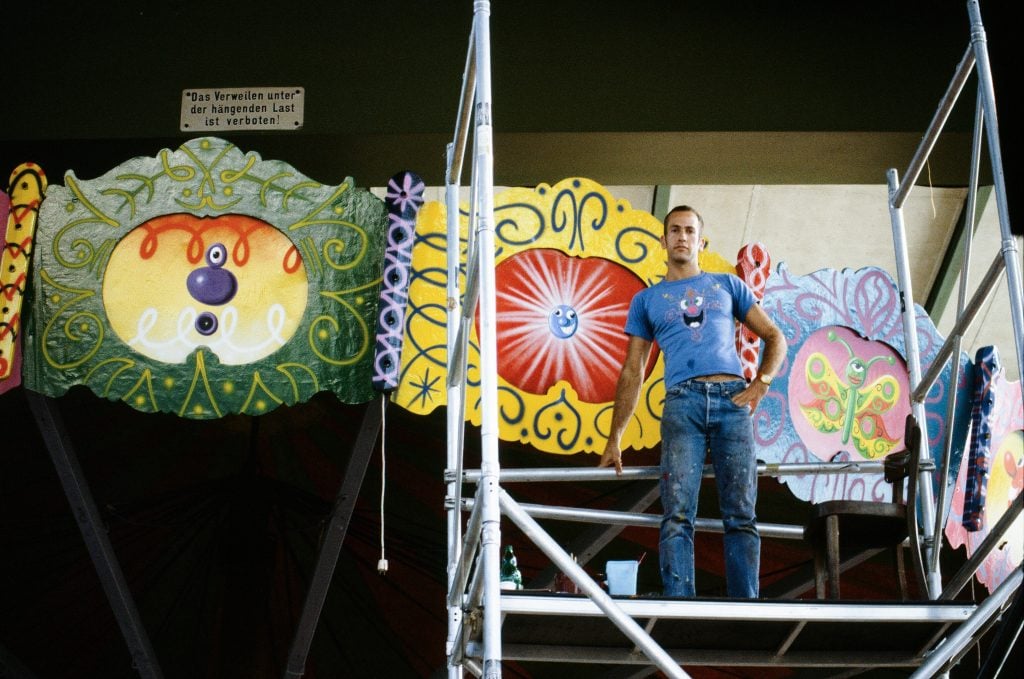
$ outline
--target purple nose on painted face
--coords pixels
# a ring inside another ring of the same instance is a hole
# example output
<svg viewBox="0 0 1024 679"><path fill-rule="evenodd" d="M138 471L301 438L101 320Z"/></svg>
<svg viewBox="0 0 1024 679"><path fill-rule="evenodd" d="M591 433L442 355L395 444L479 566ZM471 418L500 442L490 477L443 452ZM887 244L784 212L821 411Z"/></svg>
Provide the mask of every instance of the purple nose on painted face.
<svg viewBox="0 0 1024 679"><path fill-rule="evenodd" d="M233 273L223 268L227 255L225 245L216 242L207 250L206 261L210 266L204 267L194 270L188 275L186 283L190 295L200 303L211 305L223 305L230 301L237 292L237 280Z"/></svg>

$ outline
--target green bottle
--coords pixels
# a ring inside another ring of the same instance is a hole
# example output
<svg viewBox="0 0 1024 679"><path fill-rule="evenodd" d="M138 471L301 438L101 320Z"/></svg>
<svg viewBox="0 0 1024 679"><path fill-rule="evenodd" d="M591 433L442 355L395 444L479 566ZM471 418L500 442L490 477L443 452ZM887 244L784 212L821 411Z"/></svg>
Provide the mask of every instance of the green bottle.
<svg viewBox="0 0 1024 679"><path fill-rule="evenodd" d="M517 561L511 545L506 545L500 568L500 587L504 590L519 590L523 588L522 577L517 565Z"/></svg>

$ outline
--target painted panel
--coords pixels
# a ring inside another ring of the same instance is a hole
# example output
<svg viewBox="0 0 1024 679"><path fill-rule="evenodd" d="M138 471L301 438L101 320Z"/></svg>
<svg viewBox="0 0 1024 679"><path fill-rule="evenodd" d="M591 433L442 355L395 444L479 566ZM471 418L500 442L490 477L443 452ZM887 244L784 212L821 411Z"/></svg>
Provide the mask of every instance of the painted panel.
<svg viewBox="0 0 1024 679"><path fill-rule="evenodd" d="M187 418L208 419L231 413L261 414L281 405L303 401L320 391L332 391L345 403L363 402L371 399L372 331L379 296L385 224L384 203L348 180L337 186L322 186L281 161L266 161L217 138L201 138L149 158L133 158L95 180L80 180L69 171L63 186L51 186L41 209L33 272L33 316L26 334L25 386L54 397L83 384L102 397L121 400L138 410L170 412Z"/></svg>
<svg viewBox="0 0 1024 679"><path fill-rule="evenodd" d="M737 253L737 274L751 289L759 302L763 299L765 287L771 272L771 258L767 247L761 243L753 243L742 246ZM744 377L749 381L756 376L760 362L759 357L761 342L757 335L743 324L738 324L736 331L736 348L741 361Z"/></svg>
<svg viewBox="0 0 1024 679"><path fill-rule="evenodd" d="M407 311L412 251L417 215L423 203L424 183L419 176L411 172L401 172L390 178L385 197L388 213L387 241L376 334L376 350L374 363L373 388L383 392L390 392L398 387L401 353L404 337L405 316Z"/></svg>
<svg viewBox="0 0 1024 679"><path fill-rule="evenodd" d="M23 163L14 169L9 180L9 196L3 193L3 202L0 206L0 224L4 224L0 245L0 394L5 392L21 383L22 348L21 331L24 295L27 287L34 237L39 209L47 184L45 173L35 163Z"/></svg>
<svg viewBox="0 0 1024 679"><path fill-rule="evenodd" d="M969 501L968 487L971 463L966 457L961 464L954 490L951 511L945 525L945 535L954 548L964 547L969 557L973 555L984 539L1024 488L1024 404L1020 382L1008 381L1004 367L984 377L979 382L987 385L980 399L988 404L983 435L988 434L987 445L989 463L979 498L982 502L975 515ZM1005 535L1006 539L996 547L982 563L976 574L977 578L991 593L1024 561L1024 516L1019 516Z"/></svg>
<svg viewBox="0 0 1024 679"><path fill-rule="evenodd" d="M894 282L886 272L873 266L855 271L825 269L806 276L792 275L784 262L768 281L762 306L785 334L790 348L782 370L754 417L755 438L763 460L768 463L877 460L902 447L904 417L910 410L908 375L898 293ZM779 478L799 498L813 502L838 499L889 501L891 489L880 474L784 476ZM935 452L944 438L951 369L948 365L926 398L928 449ZM943 342L924 310L915 306L922 370L927 370ZM958 408L954 434L953 465L958 465L963 451L969 396L966 378L956 385ZM966 355L960 355L960 366L969 365Z"/></svg>
<svg viewBox="0 0 1024 679"><path fill-rule="evenodd" d="M495 196L496 281L498 310L499 436L504 440L524 442L548 453L600 452L609 431L614 388L628 339L622 331L629 302L637 291L662 279L667 266L660 242L663 225L648 212L632 208L628 201L614 198L605 187L585 178L568 178L554 185L510 189ZM429 201L420 212L413 255L408 318L400 384L394 398L403 407L422 414L446 403L446 226L444 205ZM648 448L659 443L659 421L664 391L661 352L652 352L638 408L623 438L623 447ZM468 355L467 420L480 425L478 336L474 327ZM725 258L706 249L700 256L704 270L737 272ZM460 207L462 262L460 288L464 288L466 237L468 206Z"/></svg>

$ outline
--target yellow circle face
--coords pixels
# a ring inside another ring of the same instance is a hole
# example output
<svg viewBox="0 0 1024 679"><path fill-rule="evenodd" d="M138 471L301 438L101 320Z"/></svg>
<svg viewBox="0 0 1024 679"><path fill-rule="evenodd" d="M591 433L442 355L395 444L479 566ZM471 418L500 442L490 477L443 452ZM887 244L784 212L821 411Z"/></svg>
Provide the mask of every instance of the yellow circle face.
<svg viewBox="0 0 1024 679"><path fill-rule="evenodd" d="M288 342L296 331L304 315L308 298L308 277L297 248L277 229L258 219L242 215L201 218L185 214L159 216L135 228L118 243L111 255L104 274L103 301L110 325L116 335L139 354L166 363L182 363L198 346L208 347L224 365L243 365L263 359Z"/></svg>

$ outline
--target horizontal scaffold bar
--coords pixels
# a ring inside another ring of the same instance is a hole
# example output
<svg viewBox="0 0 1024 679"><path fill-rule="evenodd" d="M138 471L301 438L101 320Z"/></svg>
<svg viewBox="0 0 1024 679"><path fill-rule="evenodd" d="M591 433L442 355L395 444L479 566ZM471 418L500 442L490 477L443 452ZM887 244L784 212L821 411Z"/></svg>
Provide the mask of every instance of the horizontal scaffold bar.
<svg viewBox="0 0 1024 679"><path fill-rule="evenodd" d="M500 469L500 481L503 483L556 481L560 482L605 481L615 480L628 481L646 479L657 480L661 475L660 468L655 466L639 466L637 467L624 467L621 475L616 474L614 469L593 467L583 468L544 468ZM803 463L758 463L757 470L759 476L780 476L810 474L878 474L884 472L884 463L881 459L872 461ZM466 470L463 475L463 482L476 483L480 478L480 470ZM711 465L705 465L703 472L704 478L711 478L715 475ZM454 481L453 473L449 469L446 473L446 481Z"/></svg>
<svg viewBox="0 0 1024 679"><path fill-rule="evenodd" d="M728 620L745 621L787 621L844 622L848 621L958 623L967 620L976 609L976 605L963 602L939 603L929 602L918 604L907 602L892 603L860 602L795 601L791 602L765 601L666 599L616 598L616 602L626 614L634 618ZM587 616L604 615L595 603L583 596L551 595L506 594L501 597L501 610L508 615L525 614Z"/></svg>
<svg viewBox="0 0 1024 679"><path fill-rule="evenodd" d="M520 507L532 517L544 519L554 519L579 522L656 528L660 526L662 519L661 515L571 507L563 507L535 504L520 503ZM794 539L804 539L804 526L758 522L758 531L762 537ZM720 533L724 532L721 519L695 518L694 527L698 532ZM477 504L471 499L463 499L464 510L475 509Z"/></svg>

